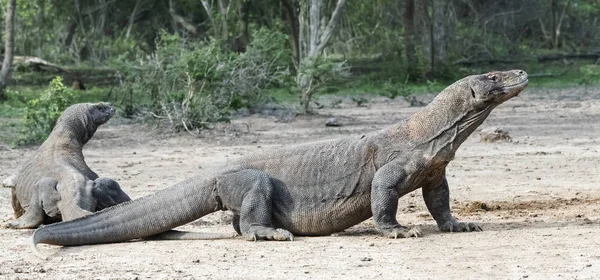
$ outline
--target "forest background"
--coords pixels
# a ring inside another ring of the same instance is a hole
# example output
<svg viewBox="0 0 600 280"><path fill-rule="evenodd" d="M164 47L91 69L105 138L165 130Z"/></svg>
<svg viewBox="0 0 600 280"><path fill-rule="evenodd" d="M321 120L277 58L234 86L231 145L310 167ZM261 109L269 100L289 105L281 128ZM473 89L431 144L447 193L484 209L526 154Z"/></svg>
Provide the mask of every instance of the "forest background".
<svg viewBox="0 0 600 280"><path fill-rule="evenodd" d="M438 92L453 81L467 75L495 70L518 68L528 71L532 87L563 87L600 85L600 0L336 0L135 0L127 1L105 0L0 0L4 33L2 39L2 67L0 74L0 143L23 144L39 142L45 138L62 110L74 102L110 101L119 108L119 115L134 122L157 123L170 130L198 134L215 122L227 121L239 110L252 111L266 104L287 104L299 113L315 113L320 108L319 95L348 95L359 106L367 102L369 96L401 97L418 107L415 95Z"/></svg>

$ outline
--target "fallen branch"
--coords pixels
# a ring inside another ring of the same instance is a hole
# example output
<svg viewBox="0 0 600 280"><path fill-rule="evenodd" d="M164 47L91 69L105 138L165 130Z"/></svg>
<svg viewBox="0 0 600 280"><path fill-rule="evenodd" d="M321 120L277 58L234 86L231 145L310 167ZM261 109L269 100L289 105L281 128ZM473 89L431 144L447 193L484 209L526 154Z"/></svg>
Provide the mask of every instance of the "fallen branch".
<svg viewBox="0 0 600 280"><path fill-rule="evenodd" d="M23 66L28 68L32 68L35 70L40 70L44 68L49 71L58 72L71 73L68 69L59 65L49 62L38 57L28 56L15 56L13 62L16 67Z"/></svg>

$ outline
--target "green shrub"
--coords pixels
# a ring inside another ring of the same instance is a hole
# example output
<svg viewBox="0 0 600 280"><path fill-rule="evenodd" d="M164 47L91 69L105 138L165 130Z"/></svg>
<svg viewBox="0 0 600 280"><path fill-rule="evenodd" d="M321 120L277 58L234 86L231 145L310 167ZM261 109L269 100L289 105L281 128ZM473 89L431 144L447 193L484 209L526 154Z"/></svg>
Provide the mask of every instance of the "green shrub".
<svg viewBox="0 0 600 280"><path fill-rule="evenodd" d="M296 81L300 91L301 105L302 109L305 113L310 111L310 102L314 93L318 92L323 89L325 85L334 81L346 78L350 75L349 69L345 62L335 62L326 58L322 55L305 58L300 64Z"/></svg>
<svg viewBox="0 0 600 280"><path fill-rule="evenodd" d="M207 128L209 123L228 120L230 114L233 110L266 101L264 89L275 83L282 83L289 74L285 62L292 55L285 53L286 36L262 28L253 34L254 39L244 54L232 53L224 49L221 41L213 39L207 42L199 41L191 42L165 32L161 33L155 52L148 56L139 58L133 63L120 67L123 85L119 90L123 96L146 96L142 99L150 100L150 113L158 119L165 120L169 128L174 131L186 130L191 133L197 133L202 129ZM140 98L129 98L129 100L135 100ZM125 104L126 109L132 105Z"/></svg>
<svg viewBox="0 0 600 280"><path fill-rule="evenodd" d="M22 133L22 135L16 144L30 144L44 141L49 135L61 114L66 108L75 103L75 92L64 85L61 77L58 76L51 81L47 90L39 98L28 100L23 121L26 128Z"/></svg>
<svg viewBox="0 0 600 280"><path fill-rule="evenodd" d="M593 65L587 65L579 67L580 75L579 83L585 85L592 85L594 84L599 85L600 83L600 65L595 65L591 64Z"/></svg>

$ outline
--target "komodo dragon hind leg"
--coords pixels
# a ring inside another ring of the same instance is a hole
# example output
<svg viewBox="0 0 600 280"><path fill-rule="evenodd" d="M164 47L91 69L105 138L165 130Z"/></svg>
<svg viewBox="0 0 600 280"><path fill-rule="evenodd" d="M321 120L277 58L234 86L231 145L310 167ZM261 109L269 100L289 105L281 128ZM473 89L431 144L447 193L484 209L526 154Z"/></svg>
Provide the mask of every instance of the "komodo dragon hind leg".
<svg viewBox="0 0 600 280"><path fill-rule="evenodd" d="M289 241L293 240L293 234L286 230L273 228L271 221L272 213L272 196L274 191L274 187L268 174L262 171L256 170L243 170L223 175L217 178L217 190L219 197L224 207L233 211L235 215L240 217L234 219L234 228L241 233L243 237L250 241L261 240L268 240Z"/></svg>
<svg viewBox="0 0 600 280"><path fill-rule="evenodd" d="M10 220L2 226L6 228L23 229L35 228L43 223L44 219L48 216L52 217L58 215L57 202L60 198L56 190L57 181L49 178L45 178L36 183L29 205L24 214L15 220Z"/></svg>
<svg viewBox="0 0 600 280"><path fill-rule="evenodd" d="M482 231L482 229L479 225L472 223L467 223L459 222L451 215L449 200L449 190L446 178L443 178L441 184L423 187L423 197L429 211L435 220L440 230L446 232L459 232Z"/></svg>
<svg viewBox="0 0 600 280"><path fill-rule="evenodd" d="M131 200L129 196L122 190L119 184L115 181L109 178L105 178L101 177L94 180L92 188L92 194L94 198L97 202L96 211L97 211Z"/></svg>
<svg viewBox="0 0 600 280"><path fill-rule="evenodd" d="M11 202L14 214L14 218L17 219L22 216L25 212L20 202L17 197L16 189L17 188L13 187L11 189L11 194L12 198Z"/></svg>

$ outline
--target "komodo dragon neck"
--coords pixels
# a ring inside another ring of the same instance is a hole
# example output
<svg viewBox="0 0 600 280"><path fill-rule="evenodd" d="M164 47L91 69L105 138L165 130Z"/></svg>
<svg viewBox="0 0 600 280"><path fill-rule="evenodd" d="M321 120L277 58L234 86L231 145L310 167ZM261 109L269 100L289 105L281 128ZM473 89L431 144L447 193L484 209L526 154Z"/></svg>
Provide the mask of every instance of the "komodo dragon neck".
<svg viewBox="0 0 600 280"><path fill-rule="evenodd" d="M55 152L60 151L67 152L71 153L75 151L81 151L83 147L86 142L84 138L87 138L87 133L79 133L73 129L58 123L49 136L48 140L43 143L39 150L43 151L47 150Z"/></svg>
<svg viewBox="0 0 600 280"><path fill-rule="evenodd" d="M458 83L448 87L429 104L405 121L391 127L387 131L386 136L392 139L399 139L408 140L409 148L414 151L418 150L423 156L430 160L445 162L451 161L454 157L455 153L459 147L469 136L486 118L495 106L491 104L487 106L476 108L470 105L470 100L463 98L457 98L452 92L470 90L463 84ZM394 153L402 151L396 149L389 152L391 158Z"/></svg>

